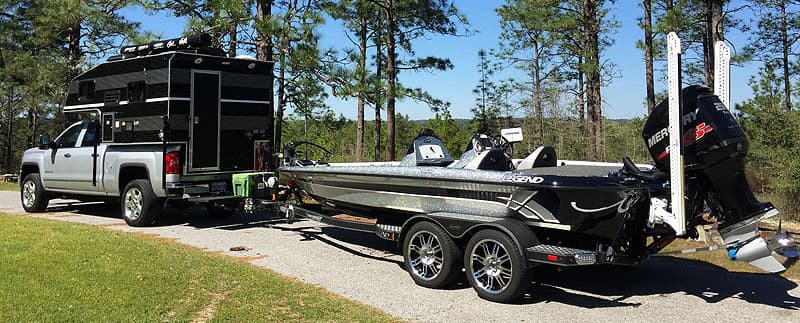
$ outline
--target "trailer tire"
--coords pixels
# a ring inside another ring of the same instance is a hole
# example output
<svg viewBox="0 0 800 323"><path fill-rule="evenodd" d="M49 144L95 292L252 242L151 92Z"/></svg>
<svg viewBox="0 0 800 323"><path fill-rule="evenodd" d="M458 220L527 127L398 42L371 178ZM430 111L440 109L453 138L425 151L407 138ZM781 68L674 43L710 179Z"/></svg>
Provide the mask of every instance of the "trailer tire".
<svg viewBox="0 0 800 323"><path fill-rule="evenodd" d="M424 221L413 225L406 234L403 243L403 252L405 267L416 284L429 288L442 288L453 282L461 268L460 264L461 252L450 236L436 224Z"/></svg>
<svg viewBox="0 0 800 323"><path fill-rule="evenodd" d="M129 182L125 187L121 195L120 203L123 218L128 225L135 227L147 226L153 224L161 214L163 210L163 205L160 200L156 197L148 180L138 179Z"/></svg>
<svg viewBox="0 0 800 323"><path fill-rule="evenodd" d="M530 282L528 269L526 265L526 259L520 247L507 235L499 231L491 229L486 229L476 233L467 244L464 255L464 264L467 274L467 279L480 298L495 302L509 302L521 298L527 290Z"/></svg>
<svg viewBox="0 0 800 323"><path fill-rule="evenodd" d="M50 198L48 193L43 187L39 173L32 173L25 176L20 187L20 193L21 203L25 211L30 213L35 212L41 212L45 210L49 203Z"/></svg>

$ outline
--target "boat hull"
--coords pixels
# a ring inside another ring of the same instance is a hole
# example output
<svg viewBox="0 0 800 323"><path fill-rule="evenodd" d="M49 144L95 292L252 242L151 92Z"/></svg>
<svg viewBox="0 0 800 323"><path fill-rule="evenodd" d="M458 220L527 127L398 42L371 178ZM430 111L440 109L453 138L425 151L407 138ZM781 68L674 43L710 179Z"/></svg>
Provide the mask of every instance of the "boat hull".
<svg viewBox="0 0 800 323"><path fill-rule="evenodd" d="M288 176L301 190L330 207L346 212L357 213L372 217L386 217L390 221L401 221L409 215L420 214L449 213L501 218L512 217L520 219L534 227L576 232L611 239L617 238L627 214L633 212L643 193L643 189L637 185L626 184L618 177L541 175L529 172L450 169L441 167L365 166L314 166L310 167L284 167L279 170L283 176Z"/></svg>

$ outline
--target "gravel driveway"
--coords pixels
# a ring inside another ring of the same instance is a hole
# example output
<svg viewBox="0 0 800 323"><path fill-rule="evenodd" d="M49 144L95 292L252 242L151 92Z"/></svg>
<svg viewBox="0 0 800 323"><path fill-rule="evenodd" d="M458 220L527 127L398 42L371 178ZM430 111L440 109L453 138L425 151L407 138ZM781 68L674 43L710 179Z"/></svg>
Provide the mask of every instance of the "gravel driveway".
<svg viewBox="0 0 800 323"><path fill-rule="evenodd" d="M222 252L235 257L244 257L254 265L264 267L366 303L398 316L414 321L489 321L499 322L522 321L607 321L718 322L731 321L800 322L800 288L797 283L778 276L763 274L731 273L717 267L688 261L656 258L639 267L595 267L562 271L538 270L529 295L519 304L496 304L479 299L469 286L462 283L447 290L432 290L416 286L403 268L402 257L397 254L394 245L371 234L352 232L304 221L290 225L258 216L236 216L225 219L213 219L200 209L168 212L158 226L145 228L130 228L121 220L117 206L101 204L71 204L63 199L50 202L50 212L32 215L36 217L91 224L115 230L145 233L215 252ZM16 192L0 192L0 212L23 213ZM245 246L248 251L230 252L230 247Z"/></svg>

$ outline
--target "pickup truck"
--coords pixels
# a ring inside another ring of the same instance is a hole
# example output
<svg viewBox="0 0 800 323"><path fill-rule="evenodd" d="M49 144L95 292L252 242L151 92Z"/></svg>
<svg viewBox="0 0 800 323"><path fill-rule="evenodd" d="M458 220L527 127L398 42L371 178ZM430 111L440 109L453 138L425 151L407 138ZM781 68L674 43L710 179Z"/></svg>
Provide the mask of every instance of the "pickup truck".
<svg viewBox="0 0 800 323"><path fill-rule="evenodd" d="M165 147L160 143L147 143L125 144L99 142L98 121L82 120L71 125L52 141L45 134L40 139L39 146L25 151L21 161L20 175L21 203L26 212L40 212L45 210L51 197L68 197L83 200L119 200L123 219L131 226L144 226L152 224L159 216L168 200L182 200L215 192L222 193L228 191L227 184L230 180L230 174L207 174L198 180L188 181L189 177L181 176L183 164L181 160L183 146L179 145L169 145ZM229 215L231 211L220 205L212 203L207 205L209 212L215 215Z"/></svg>

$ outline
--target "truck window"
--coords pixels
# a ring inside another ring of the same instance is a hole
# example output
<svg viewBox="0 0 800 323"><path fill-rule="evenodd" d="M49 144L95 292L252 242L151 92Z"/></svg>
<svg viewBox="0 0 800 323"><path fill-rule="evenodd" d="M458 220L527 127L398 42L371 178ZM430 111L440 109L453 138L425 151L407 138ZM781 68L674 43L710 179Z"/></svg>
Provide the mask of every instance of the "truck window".
<svg viewBox="0 0 800 323"><path fill-rule="evenodd" d="M88 124L87 129L82 140L81 147L89 147L94 145L96 139L97 133L97 122L92 122Z"/></svg>
<svg viewBox="0 0 800 323"><path fill-rule="evenodd" d="M76 144L81 131L84 125L81 124L77 124L66 130L57 140L57 144L58 142L60 148L73 148Z"/></svg>

